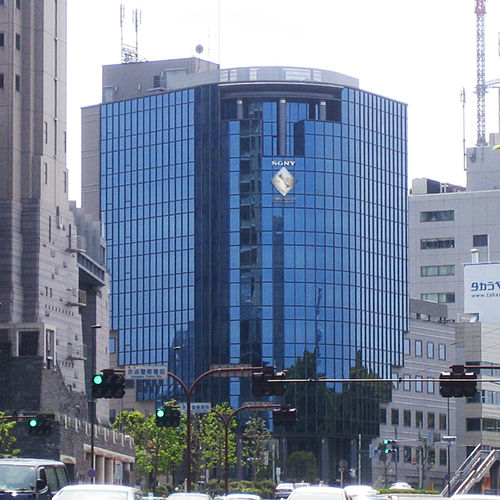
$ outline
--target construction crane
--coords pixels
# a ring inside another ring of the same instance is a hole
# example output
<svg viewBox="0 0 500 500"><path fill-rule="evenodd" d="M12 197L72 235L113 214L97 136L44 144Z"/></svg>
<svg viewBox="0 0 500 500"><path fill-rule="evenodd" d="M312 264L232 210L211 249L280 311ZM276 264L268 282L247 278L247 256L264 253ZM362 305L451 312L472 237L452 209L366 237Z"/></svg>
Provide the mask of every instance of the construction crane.
<svg viewBox="0 0 500 500"><path fill-rule="evenodd" d="M475 0L476 28L476 48L477 70L477 82L476 86L477 104L477 147L487 146L485 135L485 97L486 93L485 68L485 9L486 0Z"/></svg>

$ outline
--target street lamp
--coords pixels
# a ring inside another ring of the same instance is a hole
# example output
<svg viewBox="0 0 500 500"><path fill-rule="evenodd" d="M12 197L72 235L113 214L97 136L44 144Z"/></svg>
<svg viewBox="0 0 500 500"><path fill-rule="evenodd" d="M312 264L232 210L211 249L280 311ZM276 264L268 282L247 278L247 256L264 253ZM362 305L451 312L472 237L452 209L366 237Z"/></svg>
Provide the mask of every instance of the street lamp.
<svg viewBox="0 0 500 500"><path fill-rule="evenodd" d="M441 437L441 440L447 443L447 458L448 472L447 470L448 478L448 492L447 490L448 495L446 496L450 497L451 495L451 484L450 457L450 450L451 444L455 442L457 438L456 437L456 436L447 435Z"/></svg>
<svg viewBox="0 0 500 500"><path fill-rule="evenodd" d="M90 415L91 425L91 454L90 469L94 471L94 475L90 479L91 483L95 483L95 452L94 448L95 432L96 408L96 402L93 394L92 387L90 387L89 411ZM101 328L101 324L95 324L90 326L91 330L91 351L90 355L91 359L91 377L93 377L95 373L96 369L96 330Z"/></svg>

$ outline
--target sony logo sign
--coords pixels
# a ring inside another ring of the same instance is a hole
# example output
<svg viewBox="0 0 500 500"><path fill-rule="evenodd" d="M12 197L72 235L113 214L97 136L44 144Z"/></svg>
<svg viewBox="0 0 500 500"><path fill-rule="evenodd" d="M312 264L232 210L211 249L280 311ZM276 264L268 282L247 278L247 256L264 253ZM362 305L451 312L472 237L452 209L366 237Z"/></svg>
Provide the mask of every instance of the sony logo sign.
<svg viewBox="0 0 500 500"><path fill-rule="evenodd" d="M296 162L297 161L287 160L272 160L271 164L273 165L271 166L295 166Z"/></svg>

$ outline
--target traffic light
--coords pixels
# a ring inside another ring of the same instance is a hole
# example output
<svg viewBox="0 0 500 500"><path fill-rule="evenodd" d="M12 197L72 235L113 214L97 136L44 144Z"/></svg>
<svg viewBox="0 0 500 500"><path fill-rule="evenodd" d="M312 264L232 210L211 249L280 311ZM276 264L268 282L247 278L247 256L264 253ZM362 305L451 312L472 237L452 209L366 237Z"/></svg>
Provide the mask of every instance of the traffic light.
<svg viewBox="0 0 500 500"><path fill-rule="evenodd" d="M465 372L466 366L460 365L454 365L449 372L442 372L440 375L440 383L439 387L440 395L447 398L452 397L466 397L470 398L475 396L477 392L477 374L471 371Z"/></svg>
<svg viewBox="0 0 500 500"><path fill-rule="evenodd" d="M125 379L123 375L112 369L105 370L102 370L102 374L94 374L92 381L92 394L94 399L99 398L111 398L122 399L125 393Z"/></svg>
<svg viewBox="0 0 500 500"><path fill-rule="evenodd" d="M54 414L40 414L27 418L27 426L28 434L32 436L41 436L50 435L52 432L52 426L55 419Z"/></svg>
<svg viewBox="0 0 500 500"><path fill-rule="evenodd" d="M278 426L291 427L297 425L297 410L294 408L290 408L286 406L282 406L282 407L278 409L274 409L272 414L273 418L273 422L274 426Z"/></svg>
<svg viewBox="0 0 500 500"><path fill-rule="evenodd" d="M164 405L156 410L156 418L155 422L157 427L178 427L180 424L180 412L178 408L168 405Z"/></svg>
<svg viewBox="0 0 500 500"><path fill-rule="evenodd" d="M283 396L285 389L285 384L281 381L285 379L286 373L285 371L275 372L275 367L263 367L261 371L252 373L251 384L253 395L258 397L275 395L278 396ZM271 379L279 381L276 382L270 382Z"/></svg>
<svg viewBox="0 0 500 500"><path fill-rule="evenodd" d="M379 451L382 453L387 455L391 453L397 453L397 441L392 439L385 439L380 443L379 447Z"/></svg>

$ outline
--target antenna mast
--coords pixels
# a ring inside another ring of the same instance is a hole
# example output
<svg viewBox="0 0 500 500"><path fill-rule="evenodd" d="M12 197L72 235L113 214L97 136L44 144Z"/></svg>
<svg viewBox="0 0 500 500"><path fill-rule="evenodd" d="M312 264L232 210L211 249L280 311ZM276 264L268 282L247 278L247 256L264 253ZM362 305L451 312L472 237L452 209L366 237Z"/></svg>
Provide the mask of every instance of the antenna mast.
<svg viewBox="0 0 500 500"><path fill-rule="evenodd" d="M121 62L124 63L140 62L138 47L138 33L142 18L142 13L140 10L136 9L132 11L132 20L134 25L135 33L135 46L124 44L124 30L125 8L124 4L120 4L120 16L121 38Z"/></svg>
<svg viewBox="0 0 500 500"><path fill-rule="evenodd" d="M477 146L486 146L485 131L485 96L486 92L485 73L485 23L484 17L486 12L485 9L486 0L475 0L476 26L476 45L477 67L477 82L476 86L477 104Z"/></svg>

